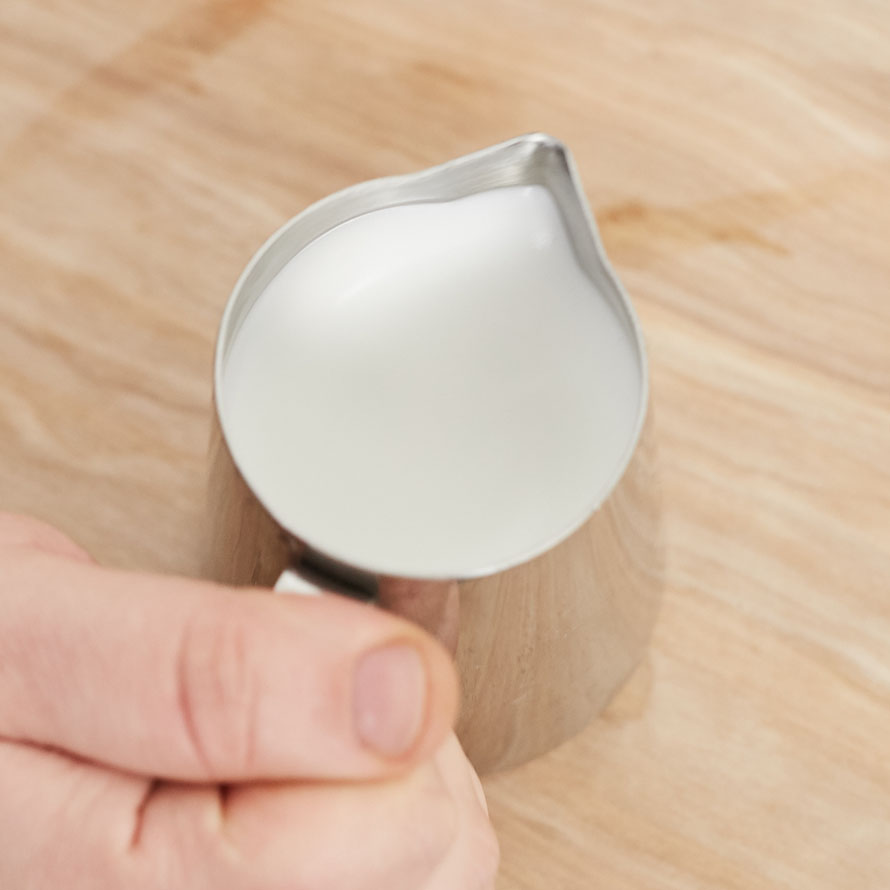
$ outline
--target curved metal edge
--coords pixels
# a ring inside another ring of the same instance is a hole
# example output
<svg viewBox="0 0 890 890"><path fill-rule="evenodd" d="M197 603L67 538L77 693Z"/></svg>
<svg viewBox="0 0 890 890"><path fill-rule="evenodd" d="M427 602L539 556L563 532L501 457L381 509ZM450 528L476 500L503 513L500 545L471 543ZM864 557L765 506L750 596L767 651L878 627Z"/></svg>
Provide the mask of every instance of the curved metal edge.
<svg viewBox="0 0 890 890"><path fill-rule="evenodd" d="M326 197L304 209L274 232L254 254L231 292L219 326L214 359L214 386L216 418L232 462L246 484L247 477L229 446L222 401L224 364L241 324L265 288L291 258L312 241L345 222L372 211L405 204L456 200L489 189L521 185L545 185L556 198L580 264L619 314L637 349L641 378L641 389L636 424L624 455L607 486L572 524L528 553L505 564L486 565L461 576L460 580L483 577L533 559L573 535L608 499L625 472L638 443L647 412L649 395L648 360L640 324L628 297L606 255L593 214L587 203L574 159L564 143L545 133L530 133L421 171L361 182ZM353 566L329 552L316 548L298 531L289 528L263 504L277 524L300 543L300 549L315 555L331 569L371 576L400 574L391 567ZM452 580L431 576L428 580Z"/></svg>

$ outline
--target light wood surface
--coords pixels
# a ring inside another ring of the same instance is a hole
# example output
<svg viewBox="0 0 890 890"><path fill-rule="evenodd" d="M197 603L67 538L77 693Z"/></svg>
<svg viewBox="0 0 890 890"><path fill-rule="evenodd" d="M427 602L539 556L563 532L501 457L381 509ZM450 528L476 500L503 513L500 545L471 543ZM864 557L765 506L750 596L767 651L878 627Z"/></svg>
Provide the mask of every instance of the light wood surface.
<svg viewBox="0 0 890 890"><path fill-rule="evenodd" d="M309 202L355 181L419 168L532 129L548 130L572 146L609 251L642 316L651 352L667 514L668 588L650 656L599 722L549 756L486 783L503 850L501 890L548 888L886 890L890 885L890 6L878 0L507 2L347 2L7 0L0 6L0 506L30 511L67 529L104 561L125 566L194 572L209 423L211 349L220 310L243 264L268 233Z"/></svg>

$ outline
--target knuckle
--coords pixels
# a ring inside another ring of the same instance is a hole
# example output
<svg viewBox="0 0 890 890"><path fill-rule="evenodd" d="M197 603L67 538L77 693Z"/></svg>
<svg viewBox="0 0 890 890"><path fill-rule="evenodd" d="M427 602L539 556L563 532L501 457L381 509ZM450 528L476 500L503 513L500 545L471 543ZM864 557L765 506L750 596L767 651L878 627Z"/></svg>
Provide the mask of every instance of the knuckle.
<svg viewBox="0 0 890 890"><path fill-rule="evenodd" d="M176 670L177 704L181 726L194 757L209 777L238 776L249 772L255 762L255 714L257 709L259 689L257 664L256 623L248 612L235 603L226 603L221 600L219 604L197 612L190 618L180 639Z"/></svg>

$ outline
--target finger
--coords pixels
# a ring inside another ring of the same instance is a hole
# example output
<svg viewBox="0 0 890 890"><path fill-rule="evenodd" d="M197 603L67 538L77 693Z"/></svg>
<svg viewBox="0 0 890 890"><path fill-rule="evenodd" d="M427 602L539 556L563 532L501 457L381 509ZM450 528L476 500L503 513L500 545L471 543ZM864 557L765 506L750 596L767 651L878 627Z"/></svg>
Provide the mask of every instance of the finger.
<svg viewBox="0 0 890 890"><path fill-rule="evenodd" d="M135 813L148 785L148 780L109 771L87 762L77 761L55 751L0 741L0 888L65 888L69 890L101 890L134 886L124 873Z"/></svg>
<svg viewBox="0 0 890 890"><path fill-rule="evenodd" d="M422 888L448 853L459 829L455 805L434 764L429 762L402 777L385 782L322 784L281 783L232 787L221 808L201 787L167 785L159 789L145 807L136 855L144 866L143 873L164 881L155 885L175 888L191 886L188 882L178 883L181 876L200 874L217 890L270 890L283 887L318 888L329 890L416 890Z"/></svg>
<svg viewBox="0 0 890 890"><path fill-rule="evenodd" d="M190 890L204 887L222 890L268 890L262 883L260 869L245 861L228 841L223 832L223 810L221 788L216 785L165 782L155 785L140 806L126 862L128 882L119 886L149 890Z"/></svg>
<svg viewBox="0 0 890 890"><path fill-rule="evenodd" d="M489 814L489 810L487 800L482 783L477 774L473 771L471 776L473 788L479 803L487 817Z"/></svg>
<svg viewBox="0 0 890 890"><path fill-rule="evenodd" d="M378 603L391 612L414 622L437 638L452 654L456 652L459 628L459 590L456 582L412 580L392 577L382 577L379 584Z"/></svg>
<svg viewBox="0 0 890 890"><path fill-rule="evenodd" d="M462 825L460 833L448 855L425 885L424 890L452 890L458 886L463 890L494 890L496 881L500 857L498 841L489 822L479 815L467 819Z"/></svg>
<svg viewBox="0 0 890 890"><path fill-rule="evenodd" d="M497 838L489 821L487 808L478 778L468 762L456 738L451 736L436 755L439 769L455 798L458 810L465 815L459 824L460 830L450 850L426 885L425 890L451 890L457 886L465 890L493 890L499 865L500 853Z"/></svg>
<svg viewBox="0 0 890 890"><path fill-rule="evenodd" d="M453 666L445 650L417 627L379 610L337 597L307 598L252 595L203 582L114 571L24 550L4 568L0 590L0 736L32 740L139 773L192 781L291 778L367 778L394 774L431 755L450 729L456 711L457 687Z"/></svg>
<svg viewBox="0 0 890 890"><path fill-rule="evenodd" d="M221 798L211 786L164 784L143 805L137 841L132 848L140 886L164 886L172 890L194 886L194 875L216 890L268 890L286 886L343 890L455 890L490 890L497 866L498 846L473 788L473 772L452 735L434 757L410 773L388 782L339 784L259 783L233 787Z"/></svg>
<svg viewBox="0 0 890 890"><path fill-rule="evenodd" d="M41 550L85 562L93 562L91 556L82 548L62 532L51 525L33 517L5 512L0 512L0 548L27 548Z"/></svg>
<svg viewBox="0 0 890 890"><path fill-rule="evenodd" d="M211 802L201 799L199 790L170 786L161 789L145 808L139 847L146 862L157 860L157 849L179 849L181 872L199 869L213 875L219 887L253 888L288 886L323 887L327 890L412 890L425 886L442 861L449 856L463 818L435 760L431 759L404 776L383 783L299 784L289 783L236 786L230 789L221 810L214 812Z"/></svg>

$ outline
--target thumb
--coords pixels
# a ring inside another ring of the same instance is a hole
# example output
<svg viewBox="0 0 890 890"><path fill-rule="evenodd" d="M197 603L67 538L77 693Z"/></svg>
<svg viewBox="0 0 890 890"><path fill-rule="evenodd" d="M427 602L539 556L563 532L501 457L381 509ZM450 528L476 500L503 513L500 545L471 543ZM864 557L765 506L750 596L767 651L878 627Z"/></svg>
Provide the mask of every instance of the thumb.
<svg viewBox="0 0 890 890"><path fill-rule="evenodd" d="M432 755L447 734L455 716L458 692L454 669L444 648L420 629L381 610L337 597L274 597L181 578L130 574L40 551L15 548L0 550L0 737L41 743L130 771L186 781L305 778L349 779L381 777L399 772Z"/></svg>

